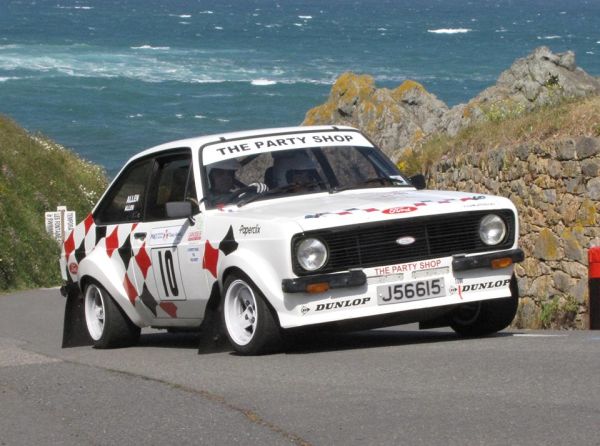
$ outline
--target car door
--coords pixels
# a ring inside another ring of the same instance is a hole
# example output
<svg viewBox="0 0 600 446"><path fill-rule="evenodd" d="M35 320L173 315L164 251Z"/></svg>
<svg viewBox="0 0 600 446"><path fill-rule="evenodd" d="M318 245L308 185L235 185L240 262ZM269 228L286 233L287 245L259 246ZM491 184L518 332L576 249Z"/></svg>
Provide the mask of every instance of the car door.
<svg viewBox="0 0 600 446"><path fill-rule="evenodd" d="M203 246L200 242L203 220L198 210L193 171L191 167L191 154L189 150L179 150L156 156L148 187L143 221L139 223L133 231L131 246L136 262L135 276L136 288L142 301L152 312L156 318L195 318L202 317L207 298L205 278L201 271ZM190 218L169 218L166 211L166 202L191 202L194 216Z"/></svg>

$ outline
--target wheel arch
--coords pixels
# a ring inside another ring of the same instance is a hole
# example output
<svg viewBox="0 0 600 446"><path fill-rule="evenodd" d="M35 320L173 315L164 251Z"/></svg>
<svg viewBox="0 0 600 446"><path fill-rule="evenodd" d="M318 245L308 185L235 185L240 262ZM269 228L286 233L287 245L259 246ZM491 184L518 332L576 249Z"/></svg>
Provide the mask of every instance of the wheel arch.
<svg viewBox="0 0 600 446"><path fill-rule="evenodd" d="M85 289L90 283L94 283L105 289L116 304L119 307L123 310L132 323L140 327L150 325L135 308L127 295L123 282L123 280L119 280L116 271L112 268L101 268L93 257L89 256L80 263L79 268L79 287L82 293L85 293Z"/></svg>

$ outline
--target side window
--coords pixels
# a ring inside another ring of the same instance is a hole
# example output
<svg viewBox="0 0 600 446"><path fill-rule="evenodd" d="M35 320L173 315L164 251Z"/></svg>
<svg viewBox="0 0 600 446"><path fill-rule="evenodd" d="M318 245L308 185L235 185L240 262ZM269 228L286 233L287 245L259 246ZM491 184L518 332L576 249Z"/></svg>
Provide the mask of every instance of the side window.
<svg viewBox="0 0 600 446"><path fill-rule="evenodd" d="M153 161L148 159L136 163L126 170L111 189L108 194L100 205L95 216L97 224L110 224L141 221L142 216L147 182L151 173Z"/></svg>
<svg viewBox="0 0 600 446"><path fill-rule="evenodd" d="M191 159L190 155L176 155L178 156L162 157L157 159L157 165L149 191L146 212L146 216L145 220L149 221L162 220L167 219L166 210L166 202L183 201L188 200L194 203L196 197L193 174L190 170L191 164Z"/></svg>

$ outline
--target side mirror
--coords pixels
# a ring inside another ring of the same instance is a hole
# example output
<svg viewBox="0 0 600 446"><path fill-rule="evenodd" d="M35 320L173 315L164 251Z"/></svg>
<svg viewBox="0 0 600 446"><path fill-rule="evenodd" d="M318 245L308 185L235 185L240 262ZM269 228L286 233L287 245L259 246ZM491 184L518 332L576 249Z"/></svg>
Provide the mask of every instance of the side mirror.
<svg viewBox="0 0 600 446"><path fill-rule="evenodd" d="M422 174L416 174L418 175L411 176L409 179L410 183L418 190L421 190L426 188L426 179L424 175Z"/></svg>
<svg viewBox="0 0 600 446"><path fill-rule="evenodd" d="M189 201L178 201L176 202L167 202L165 206L166 206L166 214L168 218L188 218L193 224L193 216L192 203Z"/></svg>

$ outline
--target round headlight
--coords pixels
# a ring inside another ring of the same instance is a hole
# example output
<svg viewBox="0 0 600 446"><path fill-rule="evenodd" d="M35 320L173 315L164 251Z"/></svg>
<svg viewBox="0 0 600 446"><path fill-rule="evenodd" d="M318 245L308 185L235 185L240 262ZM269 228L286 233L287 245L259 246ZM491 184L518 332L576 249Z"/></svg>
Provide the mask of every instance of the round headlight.
<svg viewBox="0 0 600 446"><path fill-rule="evenodd" d="M479 227L479 234L482 241L487 245L497 245L505 238L507 229L503 219L494 214L487 214L481 221Z"/></svg>
<svg viewBox="0 0 600 446"><path fill-rule="evenodd" d="M308 271L315 271L323 267L327 260L328 254L326 246L319 239L311 238L307 238L298 244L296 251L296 257L298 262L302 268Z"/></svg>

